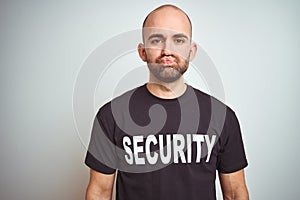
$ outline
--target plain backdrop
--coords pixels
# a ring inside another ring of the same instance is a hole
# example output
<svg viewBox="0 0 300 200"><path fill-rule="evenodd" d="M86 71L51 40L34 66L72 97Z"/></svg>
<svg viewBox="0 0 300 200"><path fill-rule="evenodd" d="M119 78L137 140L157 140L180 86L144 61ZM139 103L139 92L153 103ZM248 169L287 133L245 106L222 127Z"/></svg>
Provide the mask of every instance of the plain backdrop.
<svg viewBox="0 0 300 200"><path fill-rule="evenodd" d="M78 134L72 102L74 86L82 65L92 52L104 42L116 35L140 28L144 18L151 10L164 3L171 3L180 7L188 13L194 25L193 37L213 61L222 81L226 97L225 102L236 112L241 124L249 165L246 169L247 183L251 199L258 200L295 200L300 197L299 183L299 130L300 92L299 88L300 60L300 25L299 20L300 4L297 0L249 1L239 0L217 1L159 1L155 0L143 1L138 0L122 1L29 1L1 0L0 5L0 64L1 68L0 79L1 98L0 125L0 199L6 200L59 199L67 199L78 200L83 199L89 176L89 170L83 163L86 151L86 142L80 134L84 135L88 138L90 129ZM134 65L143 65L136 54L132 53L127 57L121 58L113 64L123 68L130 63ZM105 91L110 91L109 85L96 90L96 96L105 99ZM218 187L218 199L222 198ZM114 78L113 73L107 77Z"/></svg>

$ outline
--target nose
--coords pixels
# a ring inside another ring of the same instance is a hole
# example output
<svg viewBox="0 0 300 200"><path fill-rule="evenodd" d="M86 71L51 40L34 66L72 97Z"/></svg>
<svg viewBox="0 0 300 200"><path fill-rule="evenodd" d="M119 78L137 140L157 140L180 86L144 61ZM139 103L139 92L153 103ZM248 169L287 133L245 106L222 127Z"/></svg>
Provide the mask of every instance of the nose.
<svg viewBox="0 0 300 200"><path fill-rule="evenodd" d="M172 55L173 55L173 45L171 41L170 40L166 40L162 49L162 54L167 56Z"/></svg>

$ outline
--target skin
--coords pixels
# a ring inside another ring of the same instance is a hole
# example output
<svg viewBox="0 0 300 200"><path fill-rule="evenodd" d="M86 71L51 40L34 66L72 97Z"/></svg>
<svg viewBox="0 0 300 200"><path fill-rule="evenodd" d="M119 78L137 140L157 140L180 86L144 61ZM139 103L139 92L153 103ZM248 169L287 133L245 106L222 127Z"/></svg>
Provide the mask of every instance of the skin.
<svg viewBox="0 0 300 200"><path fill-rule="evenodd" d="M112 198L113 187L115 178L115 173L113 174L109 174L109 175L98 172L92 169L90 169L90 178L88 186L86 192L86 200L111 200Z"/></svg>
<svg viewBox="0 0 300 200"><path fill-rule="evenodd" d="M243 169L236 172L226 174L222 173L219 173L219 177L222 191L223 197L224 200L249 200L249 196L245 181L244 171Z"/></svg>
<svg viewBox="0 0 300 200"><path fill-rule="evenodd" d="M149 75L149 82L147 85L148 90L153 94L161 98L171 99L181 95L185 92L186 88L182 74L187 70L189 62L193 59L197 51L197 47L195 43L191 43L191 36L192 34L191 25L186 15L180 10L170 6L166 6L150 13L144 25L143 36L144 44L139 44L138 49L139 55L142 60L147 63L150 72Z"/></svg>
<svg viewBox="0 0 300 200"><path fill-rule="evenodd" d="M187 87L182 76L187 69L190 61L195 57L197 50L196 44L191 42L192 30L191 24L185 13L179 9L173 6L166 5L151 12L148 16L144 24L143 37L144 44L138 44L138 52L141 59L147 63L150 72L147 87L152 94L161 98L170 99L175 98L183 94ZM219 173L220 182L224 200L248 200L249 198L244 175L244 171L243 169L236 172L225 174ZM115 178L115 174L108 175L100 173L91 169L90 174L90 181L87 189L86 196L86 200L108 200L112 199L113 184Z"/></svg>

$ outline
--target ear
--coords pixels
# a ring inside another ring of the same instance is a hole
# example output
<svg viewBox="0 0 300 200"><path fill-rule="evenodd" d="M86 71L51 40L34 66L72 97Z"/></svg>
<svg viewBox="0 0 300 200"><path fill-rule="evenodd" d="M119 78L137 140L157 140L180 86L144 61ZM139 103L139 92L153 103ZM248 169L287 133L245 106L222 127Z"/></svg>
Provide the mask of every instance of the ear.
<svg viewBox="0 0 300 200"><path fill-rule="evenodd" d="M195 57L197 52L197 44L193 42L191 45L190 54L190 59L188 60L192 61Z"/></svg>
<svg viewBox="0 0 300 200"><path fill-rule="evenodd" d="M144 44L140 43L138 46L138 52L141 59L145 62L147 61L147 58L145 50Z"/></svg>

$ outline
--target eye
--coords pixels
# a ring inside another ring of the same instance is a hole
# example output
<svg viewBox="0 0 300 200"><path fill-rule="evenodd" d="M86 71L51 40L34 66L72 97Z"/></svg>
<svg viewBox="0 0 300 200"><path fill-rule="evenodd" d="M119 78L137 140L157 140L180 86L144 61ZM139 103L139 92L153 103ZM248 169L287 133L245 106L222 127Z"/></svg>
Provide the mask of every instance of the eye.
<svg viewBox="0 0 300 200"><path fill-rule="evenodd" d="M177 38L179 39L175 39L175 43L177 44L181 44L185 43L185 40L183 39Z"/></svg>
<svg viewBox="0 0 300 200"><path fill-rule="evenodd" d="M162 43L162 39L154 39L150 41L150 43L155 45L156 44Z"/></svg>

